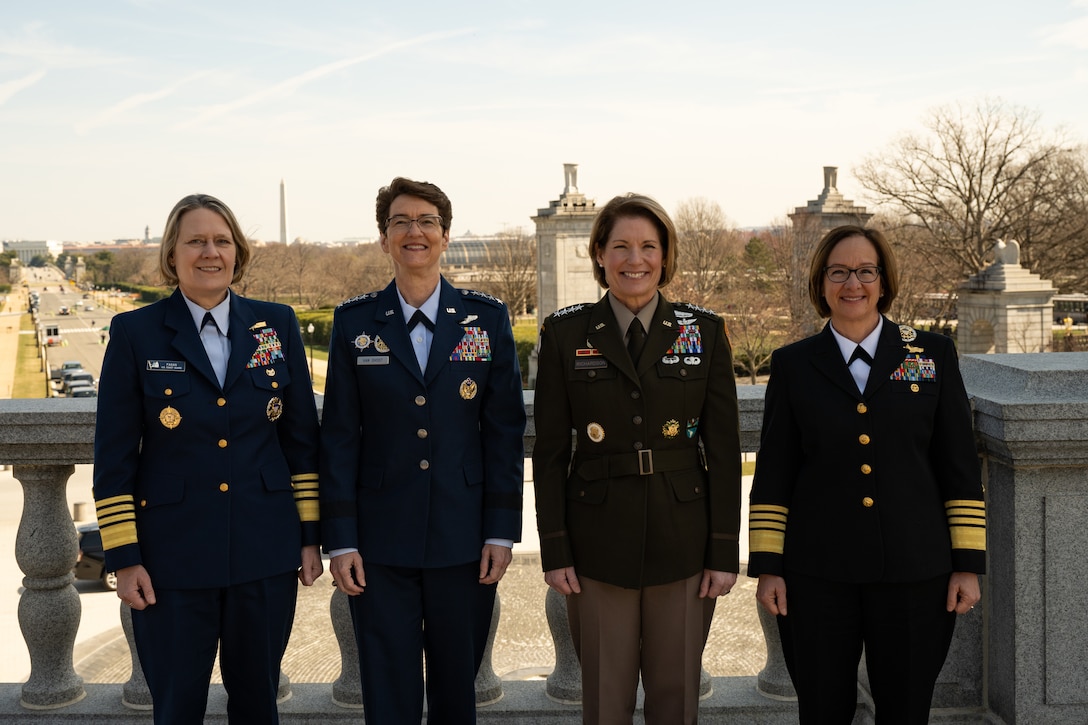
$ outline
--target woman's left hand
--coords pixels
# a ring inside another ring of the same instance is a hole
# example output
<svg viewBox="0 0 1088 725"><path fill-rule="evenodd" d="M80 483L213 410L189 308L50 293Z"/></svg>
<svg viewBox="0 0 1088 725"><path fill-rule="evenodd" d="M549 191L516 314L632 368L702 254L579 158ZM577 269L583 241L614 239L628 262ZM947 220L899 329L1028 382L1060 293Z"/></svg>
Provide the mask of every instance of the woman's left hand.
<svg viewBox="0 0 1088 725"><path fill-rule="evenodd" d="M972 609L981 597L978 575L970 572L953 572L949 579L946 610L950 612L954 611L958 614L965 614Z"/></svg>
<svg viewBox="0 0 1088 725"><path fill-rule="evenodd" d="M301 583L305 586L311 586L322 574L324 570L319 548L316 544L315 545L304 546L301 551L301 565L298 571L298 577Z"/></svg>
<svg viewBox="0 0 1088 725"><path fill-rule="evenodd" d="M699 592L699 598L716 598L724 595L729 594L737 579L737 573L710 570L704 569Z"/></svg>

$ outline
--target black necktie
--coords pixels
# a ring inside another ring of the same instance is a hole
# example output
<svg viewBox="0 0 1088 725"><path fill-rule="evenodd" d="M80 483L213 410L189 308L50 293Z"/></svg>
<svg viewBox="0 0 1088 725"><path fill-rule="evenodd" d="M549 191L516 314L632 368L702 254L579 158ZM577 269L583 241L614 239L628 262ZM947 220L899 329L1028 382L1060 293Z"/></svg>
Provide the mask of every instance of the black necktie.
<svg viewBox="0 0 1088 725"><path fill-rule="evenodd" d="M860 359L870 366L873 364L873 360L869 353L860 345L857 345L850 358L847 364L850 365L856 360Z"/></svg>
<svg viewBox="0 0 1088 725"><path fill-rule="evenodd" d="M420 310L416 310L409 321L407 327L410 332L417 324L422 323L426 328L432 332L434 332L434 323Z"/></svg>
<svg viewBox="0 0 1088 725"><path fill-rule="evenodd" d="M206 325L211 324L218 332L219 330L218 326L211 312L207 311L202 321L200 329L202 331Z"/></svg>
<svg viewBox="0 0 1088 725"><path fill-rule="evenodd" d="M641 353L646 339L646 333L638 317L635 317L629 326L627 348L632 361L637 365Z"/></svg>

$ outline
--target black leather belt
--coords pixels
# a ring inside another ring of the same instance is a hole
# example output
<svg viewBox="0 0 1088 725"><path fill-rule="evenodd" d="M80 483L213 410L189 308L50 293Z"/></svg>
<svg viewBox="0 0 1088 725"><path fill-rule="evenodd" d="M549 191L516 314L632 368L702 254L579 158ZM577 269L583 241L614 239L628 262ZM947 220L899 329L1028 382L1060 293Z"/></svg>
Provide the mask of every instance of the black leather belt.
<svg viewBox="0 0 1088 725"><path fill-rule="evenodd" d="M702 463L697 448L681 450L663 450L641 449L634 452L604 456L588 456L578 457L576 467L578 475L587 480L595 480L634 475L650 475L656 473L702 467Z"/></svg>

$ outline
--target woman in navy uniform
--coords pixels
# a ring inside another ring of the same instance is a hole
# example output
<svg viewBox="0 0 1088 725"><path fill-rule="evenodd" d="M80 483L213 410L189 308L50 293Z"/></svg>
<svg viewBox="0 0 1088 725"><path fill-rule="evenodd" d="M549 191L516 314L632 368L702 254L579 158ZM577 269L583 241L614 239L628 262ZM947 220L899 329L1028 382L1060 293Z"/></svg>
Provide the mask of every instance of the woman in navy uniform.
<svg viewBox="0 0 1088 725"><path fill-rule="evenodd" d="M809 297L821 316L831 318L821 333L775 351L767 390L762 438L751 495L749 576L759 576L757 599L778 620L786 661L797 692L801 723L851 723L857 703L857 668L863 647L878 721L882 723L927 723L934 685L950 646L956 615L968 612L980 598L979 578L985 563L984 499L969 406L951 339L890 322L884 315L898 293L897 265L892 250L879 230L844 225L828 232L815 250L809 274Z"/></svg>
<svg viewBox="0 0 1088 725"><path fill-rule="evenodd" d="M368 725L401 725L421 722L424 694L422 660L425 652L427 720L431 725L476 722L475 679L484 651L497 586L512 558L512 546L521 533L525 414L517 355L506 305L488 295L454 288L440 275L440 259L448 243L453 205L438 186L398 177L379 191L375 208L382 249L392 258L395 278L385 289L344 302L335 310L322 423L322 530L335 583L348 596L358 644L364 706Z"/></svg>
<svg viewBox="0 0 1088 725"><path fill-rule="evenodd" d="M594 220L589 248L597 281L609 291L599 302L568 307L551 314L541 327L535 404L536 438L533 460L538 525L545 580L552 589L566 596L572 633L582 670L584 723L631 723L640 671L646 695L644 711L647 724L675 725L697 722L701 659L717 596L727 594L735 583L738 564L740 465L738 407L730 348L721 317L696 306L669 302L658 292L676 273L677 235L665 210L650 197L631 194L611 199Z"/></svg>
<svg viewBox="0 0 1088 725"><path fill-rule="evenodd" d="M95 444L94 491L108 570L117 571L117 595L131 607L137 650L153 697L155 723L202 724L217 646L231 723L276 723L280 664L292 628L298 580L309 586L322 573L318 521L318 420L297 318L290 307L240 298L228 288L242 278L250 258L250 247L233 213L219 199L198 193L179 200L167 220L160 251L160 270L167 283L178 285L171 297L113 318L101 376Z"/></svg>

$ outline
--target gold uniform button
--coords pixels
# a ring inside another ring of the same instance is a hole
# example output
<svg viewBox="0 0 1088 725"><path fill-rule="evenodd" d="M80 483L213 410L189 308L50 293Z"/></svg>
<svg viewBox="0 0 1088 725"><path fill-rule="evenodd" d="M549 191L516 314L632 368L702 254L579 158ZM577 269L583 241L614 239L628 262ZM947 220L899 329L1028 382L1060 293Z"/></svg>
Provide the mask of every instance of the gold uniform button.
<svg viewBox="0 0 1088 725"><path fill-rule="evenodd" d="M919 392L919 387L917 383L912 383L910 387L910 390L915 393Z"/></svg>
<svg viewBox="0 0 1088 725"><path fill-rule="evenodd" d="M417 406L422 406L426 404L426 399L424 395L419 395L415 397L414 401Z"/></svg>
<svg viewBox="0 0 1088 725"><path fill-rule="evenodd" d="M867 508L871 508L874 504L874 500L870 497L864 497L862 500L862 505Z"/></svg>
<svg viewBox="0 0 1088 725"><path fill-rule="evenodd" d="M861 434L858 440L861 445L869 445L871 438L866 434Z"/></svg>
<svg viewBox="0 0 1088 725"><path fill-rule="evenodd" d="M420 461L419 466L421 470L428 470L430 466L429 462L425 459Z"/></svg>
<svg viewBox="0 0 1088 725"><path fill-rule="evenodd" d="M858 403L857 407L857 411L859 414L863 414L867 412L867 408L866 404L862 403Z"/></svg>
<svg viewBox="0 0 1088 725"><path fill-rule="evenodd" d="M225 492L229 490L229 486L228 484L224 482L219 485L219 489L221 492Z"/></svg>
<svg viewBox="0 0 1088 725"><path fill-rule="evenodd" d="M417 437L421 439L425 439L428 435L428 431L422 428L417 430Z"/></svg>
<svg viewBox="0 0 1088 725"><path fill-rule="evenodd" d="M228 444L227 440L225 439L220 439L218 442L218 446L221 448L226 448Z"/></svg>
<svg viewBox="0 0 1088 725"><path fill-rule="evenodd" d="M163 393L167 396L171 396L173 392L171 388L166 388Z"/></svg>
<svg viewBox="0 0 1088 725"><path fill-rule="evenodd" d="M274 380L271 384L271 386L273 389L277 389L279 387L279 383L275 381Z"/></svg>
<svg viewBox="0 0 1088 725"><path fill-rule="evenodd" d="M140 506L142 507L146 507L147 505L147 501L145 500L141 500L140 502Z"/></svg>
<svg viewBox="0 0 1088 725"><path fill-rule="evenodd" d="M221 407L225 406L227 401L225 400L226 399L221 397L216 400L218 406Z"/></svg>
<svg viewBox="0 0 1088 725"><path fill-rule="evenodd" d="M866 475L870 474L872 470L871 466L868 464L863 464L860 468L861 472Z"/></svg>

